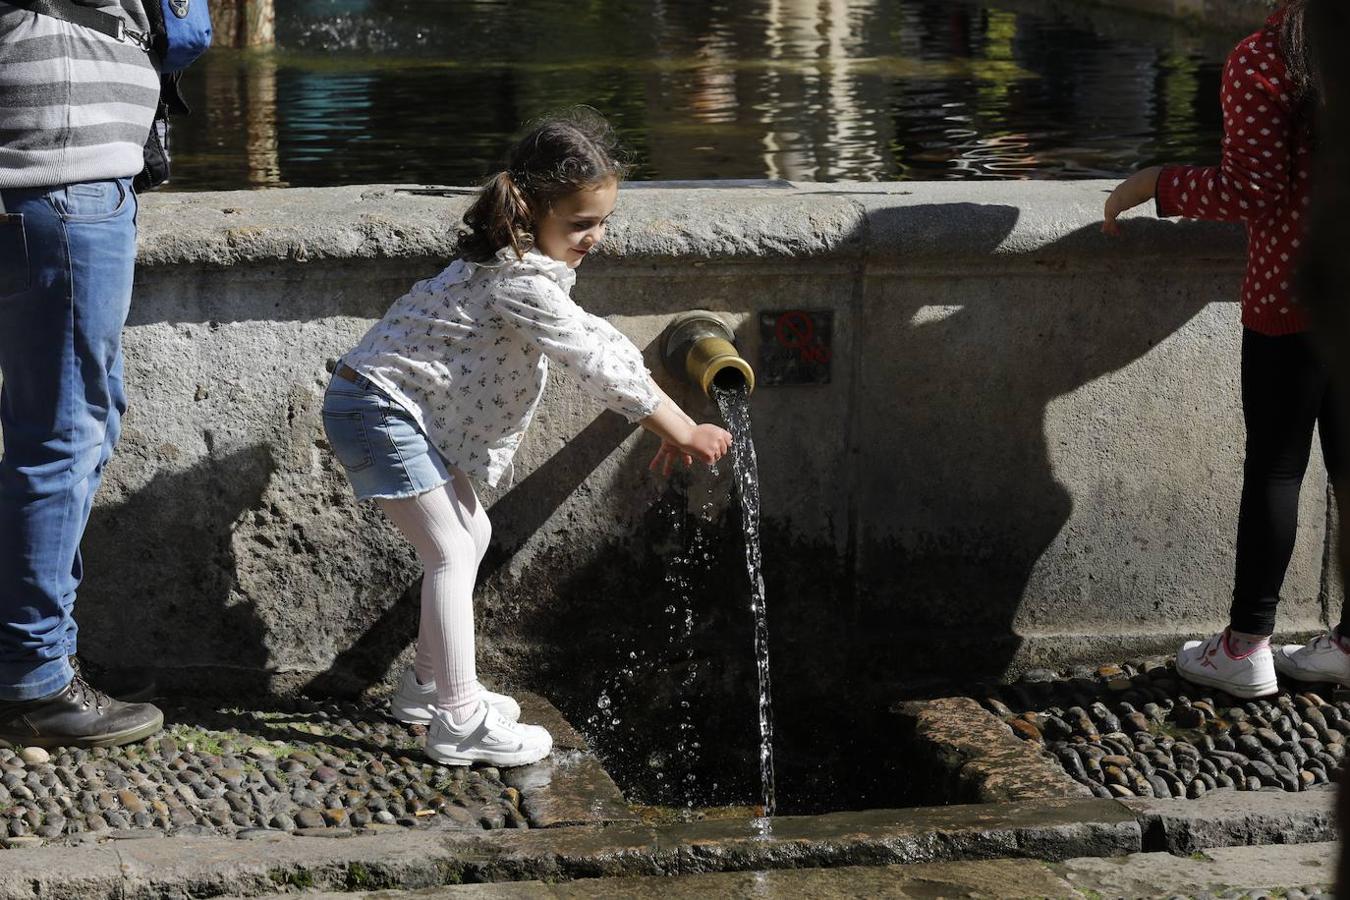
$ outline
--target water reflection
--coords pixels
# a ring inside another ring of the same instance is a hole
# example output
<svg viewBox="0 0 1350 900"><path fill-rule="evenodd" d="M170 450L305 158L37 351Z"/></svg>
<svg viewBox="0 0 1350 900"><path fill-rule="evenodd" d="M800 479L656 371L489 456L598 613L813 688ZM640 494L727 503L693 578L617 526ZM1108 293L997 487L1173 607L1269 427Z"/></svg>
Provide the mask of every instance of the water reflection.
<svg viewBox="0 0 1350 900"><path fill-rule="evenodd" d="M176 189L391 182L474 183L489 171L520 122L560 106L588 102L609 114L634 149L639 178L784 178L815 181L1110 176L1156 160L1212 158L1218 146L1217 78L1226 37L1208 42L1167 24L1092 12L1091 18L1054 0L986 3L963 0L590 0L582 5L529 0L301 0L277 24L281 50L263 54L214 51L191 71L187 87L198 113L176 125Z"/></svg>

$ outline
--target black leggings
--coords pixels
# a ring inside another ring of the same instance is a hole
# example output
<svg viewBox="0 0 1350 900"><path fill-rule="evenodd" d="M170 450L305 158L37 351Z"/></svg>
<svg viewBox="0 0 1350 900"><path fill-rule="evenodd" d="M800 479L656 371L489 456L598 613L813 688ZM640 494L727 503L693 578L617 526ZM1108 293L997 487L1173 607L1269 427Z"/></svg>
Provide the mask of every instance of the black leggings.
<svg viewBox="0 0 1350 900"><path fill-rule="evenodd" d="M1241 362L1242 403L1247 435L1243 486L1238 529L1234 596L1230 616L1233 630L1260 635L1273 634L1279 594L1295 544L1300 490L1310 455L1314 425L1318 427L1329 478L1336 483L1345 470L1343 462L1346 445L1327 373L1306 333L1271 337L1244 329ZM1347 610L1343 607L1340 620L1347 624Z"/></svg>

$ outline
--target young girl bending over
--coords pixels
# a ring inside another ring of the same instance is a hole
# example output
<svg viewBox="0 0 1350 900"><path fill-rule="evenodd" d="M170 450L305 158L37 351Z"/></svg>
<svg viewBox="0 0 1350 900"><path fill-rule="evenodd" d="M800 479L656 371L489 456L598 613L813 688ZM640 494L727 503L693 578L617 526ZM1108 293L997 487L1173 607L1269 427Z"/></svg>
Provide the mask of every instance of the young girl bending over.
<svg viewBox="0 0 1350 900"><path fill-rule="evenodd" d="M1338 626L1304 646L1270 647L1279 595L1295 543L1299 493L1310 455L1314 426L1318 424L1326 467L1334 482L1345 470L1346 441L1330 390L1329 375L1308 337L1308 313L1293 291L1309 206L1314 124L1320 97L1318 66L1310 56L1305 11L1309 0L1286 0L1258 32L1242 40L1227 60L1221 86L1224 133L1221 164L1215 167L1172 166L1142 170L1121 184L1106 202L1104 231L1117 234L1119 212L1156 197L1158 215L1245 222L1248 234L1248 259L1242 294L1241 392L1247 436L1243 486L1237 533L1235 584L1228 628L1204 642L1186 642L1177 655L1177 670L1185 677L1247 699L1276 691L1276 670L1295 680L1350 682L1350 609L1342 608Z"/></svg>
<svg viewBox="0 0 1350 900"><path fill-rule="evenodd" d="M403 722L429 724L425 752L441 764L524 765L548 755L553 741L544 728L519 723L520 708L512 698L485 690L476 677L472 597L477 571L489 543L490 523L470 479L496 485L509 469L544 389L550 362L570 371L585 392L663 439L652 467L667 474L675 461L714 463L728 451L732 437L719 426L695 423L654 383L637 348L605 320L585 312L569 297L577 267L604 236L623 172L608 125L596 114L576 114L545 121L516 144L505 170L490 178L465 216L454 262L436 276L413 286L339 363L324 399L323 420L330 444L360 500L374 500L413 545L424 568L416 658L392 700L392 713Z"/></svg>

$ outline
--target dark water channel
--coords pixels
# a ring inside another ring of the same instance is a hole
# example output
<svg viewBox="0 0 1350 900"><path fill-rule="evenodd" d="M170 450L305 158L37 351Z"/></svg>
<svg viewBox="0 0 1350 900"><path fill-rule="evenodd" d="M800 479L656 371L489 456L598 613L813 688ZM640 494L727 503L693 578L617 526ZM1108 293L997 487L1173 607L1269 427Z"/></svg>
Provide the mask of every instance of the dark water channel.
<svg viewBox="0 0 1350 900"><path fill-rule="evenodd" d="M213 51L192 69L185 84L197 113L175 125L176 190L389 183L469 184L488 173L521 121L578 102L594 105L612 118L631 147L640 179L779 178L820 181L967 178L1102 177L1160 160L1204 160L1218 153L1219 121L1216 95L1219 64L1236 35L1198 35L1165 22L1106 12L1066 0L594 0L579 4L534 0L298 0L282 4L278 50L255 53Z"/></svg>

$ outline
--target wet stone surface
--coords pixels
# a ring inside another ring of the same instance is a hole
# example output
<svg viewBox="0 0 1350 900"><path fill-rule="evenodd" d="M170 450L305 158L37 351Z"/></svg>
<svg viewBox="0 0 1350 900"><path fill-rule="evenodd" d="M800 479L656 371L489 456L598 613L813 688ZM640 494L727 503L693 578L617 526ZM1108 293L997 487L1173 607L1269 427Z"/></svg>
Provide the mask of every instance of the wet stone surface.
<svg viewBox="0 0 1350 900"><path fill-rule="evenodd" d="M339 836L384 827L475 830L528 827L517 790L507 786L496 768L441 767L425 758L420 747L426 729L394 722L370 706L299 699L259 710L164 706L167 729L147 741L113 749L0 750L0 844L8 846L161 836L166 834L229 835L256 841L284 832L305 836Z"/></svg>
<svg viewBox="0 0 1350 900"><path fill-rule="evenodd" d="M1169 896L1166 900L1334 900L1335 895L1332 887L1326 886L1309 885L1275 892L1263 890L1248 891L1236 889L1220 893L1191 895L1181 894Z"/></svg>
<svg viewBox="0 0 1350 900"><path fill-rule="evenodd" d="M1101 798L1151 797L1196 799L1214 790L1298 792L1334 783L1345 755L1350 728L1350 700L1327 685L1282 685L1278 694L1247 702L1179 678L1170 659L1155 659L1095 667L1081 667L1062 673L1034 670L1017 683L980 691L984 706L1002 719L1018 737L1043 747L1046 755L1058 761L1069 775Z"/></svg>

